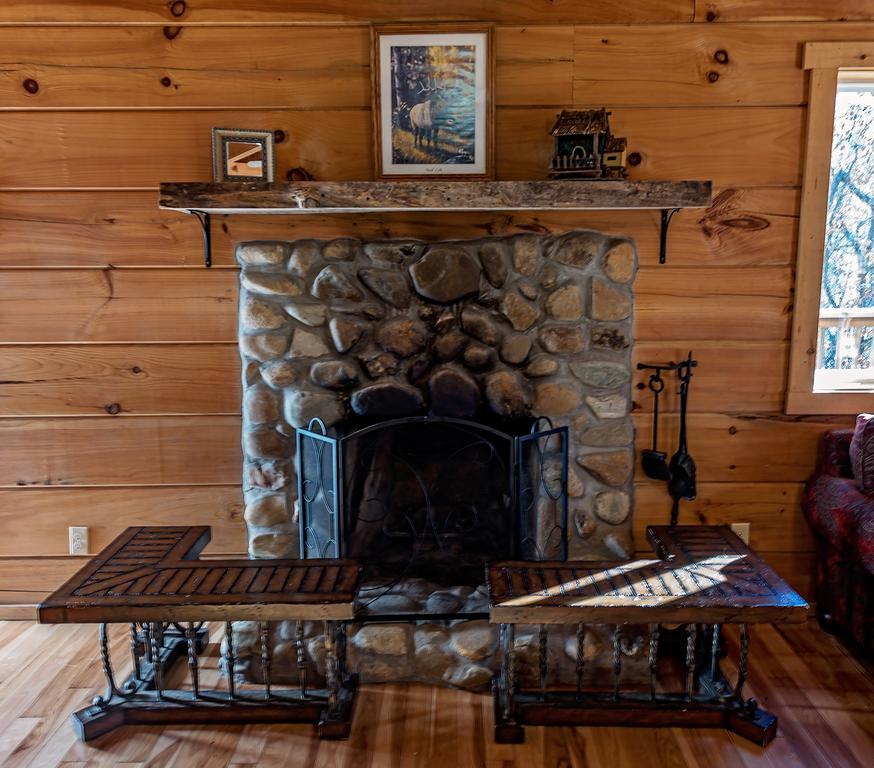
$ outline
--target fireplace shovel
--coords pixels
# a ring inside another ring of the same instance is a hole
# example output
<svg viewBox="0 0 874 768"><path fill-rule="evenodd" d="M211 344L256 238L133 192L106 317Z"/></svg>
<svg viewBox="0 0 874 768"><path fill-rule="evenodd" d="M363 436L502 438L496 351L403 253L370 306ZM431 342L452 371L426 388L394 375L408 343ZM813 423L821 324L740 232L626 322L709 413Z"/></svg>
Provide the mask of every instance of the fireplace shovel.
<svg viewBox="0 0 874 768"><path fill-rule="evenodd" d="M659 408L659 397L664 388L664 381L661 376L661 369L656 367L655 372L650 375L648 385L654 396L652 438L652 449L645 449L641 451L641 459L643 470L648 477L659 480L669 480L671 475L667 460L667 453L657 450L658 438Z"/></svg>
<svg viewBox="0 0 874 768"><path fill-rule="evenodd" d="M688 451L687 442L686 422L690 381L692 376L692 358L690 353L688 360L679 368L681 405L680 416L680 432L678 449L671 459L670 464L669 492L673 500L671 516L671 525L676 525L678 521L679 507L679 500L694 500L696 496L696 465Z"/></svg>

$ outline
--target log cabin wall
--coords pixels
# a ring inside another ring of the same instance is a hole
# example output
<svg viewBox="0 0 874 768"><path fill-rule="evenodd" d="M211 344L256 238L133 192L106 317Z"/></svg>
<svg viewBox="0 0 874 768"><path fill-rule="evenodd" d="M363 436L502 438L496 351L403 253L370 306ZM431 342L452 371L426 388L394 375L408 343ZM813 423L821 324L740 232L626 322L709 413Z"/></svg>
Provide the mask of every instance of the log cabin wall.
<svg viewBox="0 0 874 768"><path fill-rule="evenodd" d="M589 227L633 236L641 253L641 269L636 284L636 359L677 359L692 348L701 363L691 394L690 447L699 465L699 499L683 505L682 522L751 522L753 544L795 586L808 594L812 542L799 508L802 483L812 470L819 434L848 418L783 416L806 92L800 56L803 41L872 39L874 8L870 0L506 0L497 4L464 0L380 1L166 0L6 0L0 8L0 270L0 595L7 604L55 587L81 562L66 555L68 525L88 525L94 552L128 524L211 524L215 552L242 553L245 547L240 494L240 384L235 338L237 274L231 244L250 237L291 239L297 236L464 237ZM684 211L673 220L667 266L657 265L657 212L519 215L471 214L332 218L234 217L215 221L214 269L203 269L200 231L195 220L156 208L159 181L211 179L210 129L215 126L273 129L278 133L277 178L299 165L321 180L368 179L372 172L368 22L493 19L496 23L496 167L498 178L544 178L552 148L548 130L559 108L609 106L614 130L639 157L632 179L712 178L716 197L709 211ZM668 521L669 497L638 474L636 525L638 547L645 550L644 526ZM635 389L638 441L648 440L650 400Z"/></svg>

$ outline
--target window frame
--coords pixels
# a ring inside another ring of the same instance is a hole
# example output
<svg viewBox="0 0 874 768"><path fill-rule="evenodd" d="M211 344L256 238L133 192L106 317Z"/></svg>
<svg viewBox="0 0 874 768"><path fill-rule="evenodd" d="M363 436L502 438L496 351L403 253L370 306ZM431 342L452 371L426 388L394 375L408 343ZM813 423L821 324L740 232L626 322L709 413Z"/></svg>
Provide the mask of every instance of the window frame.
<svg viewBox="0 0 874 768"><path fill-rule="evenodd" d="M803 171L796 265L795 302L792 323L786 407L786 414L856 414L874 407L874 392L813 392L814 386L822 279L836 94L840 70L870 70L874 77L874 41L853 42L809 42L804 45L802 68L809 73L806 145Z"/></svg>

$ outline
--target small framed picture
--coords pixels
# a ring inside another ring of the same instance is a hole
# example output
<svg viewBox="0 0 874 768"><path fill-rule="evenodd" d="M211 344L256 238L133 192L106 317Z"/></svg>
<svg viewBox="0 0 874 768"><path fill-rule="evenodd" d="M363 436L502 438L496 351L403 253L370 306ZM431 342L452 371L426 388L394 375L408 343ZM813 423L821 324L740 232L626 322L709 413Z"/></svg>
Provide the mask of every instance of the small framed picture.
<svg viewBox="0 0 874 768"><path fill-rule="evenodd" d="M409 25L375 26L371 29L376 176L383 179L440 176L452 178L493 178L493 24L436 24L425 28Z"/></svg>
<svg viewBox="0 0 874 768"><path fill-rule="evenodd" d="M261 181L270 182L274 181L274 136L273 131L212 128L212 141L214 177L216 182L239 181Z"/></svg>

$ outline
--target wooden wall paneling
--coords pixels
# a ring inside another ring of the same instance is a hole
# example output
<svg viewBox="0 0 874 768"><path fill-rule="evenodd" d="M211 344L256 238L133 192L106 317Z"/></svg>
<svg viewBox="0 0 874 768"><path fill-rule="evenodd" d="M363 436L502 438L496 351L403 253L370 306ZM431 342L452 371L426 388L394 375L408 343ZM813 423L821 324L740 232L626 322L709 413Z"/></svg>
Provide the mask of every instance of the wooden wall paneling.
<svg viewBox="0 0 874 768"><path fill-rule="evenodd" d="M806 77L799 64L804 41L865 39L874 34L874 24L767 24L697 24L615 27L579 26L574 29L574 104L609 104L615 108L622 106L656 106L801 105L807 102Z"/></svg>
<svg viewBox="0 0 874 768"><path fill-rule="evenodd" d="M71 4L68 0L6 0L0 11L0 23L83 22L145 23L179 25L190 23L213 23L388 22L445 20L450 21L493 21L504 24L633 23L692 21L694 14L694 0L567 0L557 3L546 0L502 0L499 4L489 0L428 0L411 4L408 0L374 0L365 3L352 0L297 0L293 4L283 0L188 0L183 11L174 14L166 0L116 0L112 2L79 2Z"/></svg>
<svg viewBox="0 0 874 768"><path fill-rule="evenodd" d="M768 22L825 21L839 21L870 20L874 19L874 8L869 0L695 0L695 21L704 22L722 22L745 21Z"/></svg>
<svg viewBox="0 0 874 768"><path fill-rule="evenodd" d="M689 268L656 265L640 268L634 284L635 317L634 322L635 341L702 340L782 340L788 337L791 306L791 269L784 267L727 268L713 267Z"/></svg>
<svg viewBox="0 0 874 768"><path fill-rule="evenodd" d="M694 266L715 265L782 266L794 263L799 203L799 189L792 187L729 187L715 189L711 206L704 210L683 210L672 219L669 231L669 264Z"/></svg>
<svg viewBox="0 0 874 768"><path fill-rule="evenodd" d="M569 105L573 100L574 31L572 26L527 27L497 27L495 37L496 72L495 77L495 104L500 105Z"/></svg>
<svg viewBox="0 0 874 768"><path fill-rule="evenodd" d="M0 266L9 267L158 266L203 266L203 247L200 228L195 218L157 209L158 187L148 190L74 190L0 191ZM233 254L230 244L217 245L214 249L214 264L233 264ZM217 242L222 233L222 225L217 220L214 235ZM208 153L209 139L201 148Z"/></svg>
<svg viewBox="0 0 874 768"><path fill-rule="evenodd" d="M372 168L370 156L372 142L369 109L263 110L54 111L0 112L0 134L6 139L0 148L4 171L2 181L3 187L155 187L163 180L207 181L212 179L211 129L216 126L285 131L286 139L276 145L277 178L283 178L287 169L302 165L318 179L369 179ZM21 152L20 147L33 147L33 152Z"/></svg>
<svg viewBox="0 0 874 768"><path fill-rule="evenodd" d="M0 420L0 486L49 485L105 485L220 484L240 481L239 417L229 416L167 416L108 419L96 417L68 418L9 418ZM813 468L817 441L826 428L850 426L852 420L796 420L775 414L733 415L714 413L692 413L689 418L690 450L697 463L702 482L800 482L806 480ZM665 450L673 451L678 426L676 414L666 414L663 424ZM638 447L648 445L650 422L648 413L634 415Z"/></svg>
<svg viewBox="0 0 874 768"><path fill-rule="evenodd" d="M718 413L691 413L688 419L689 451L697 463L699 482L805 482L813 472L819 439L826 429L851 427L853 421L848 417L829 417L797 419L780 414L768 413L735 415ZM679 415L671 412L662 419L659 430L660 448L670 455L675 451L679 426ZM648 413L633 414L638 449L651 447L651 417ZM634 477L645 477L639 465Z"/></svg>
<svg viewBox="0 0 874 768"><path fill-rule="evenodd" d="M100 551L128 526L147 525L211 525L212 537L205 554L240 554L246 551L245 527L242 519L243 506L240 485L236 485L105 488L36 488L0 490L0 529L4 530L0 542L0 557L14 557L24 553L42 556L62 556L68 553L68 526L76 525L89 527L89 545L92 553ZM21 525L21 520L28 520L28 525Z"/></svg>
<svg viewBox="0 0 874 768"><path fill-rule="evenodd" d="M0 386L0 416L152 415L191 414L236 414L240 412L239 357L235 343L183 345L61 345L7 346L0 350L3 360L3 382ZM787 345L781 341L693 341L683 342L637 342L633 360L649 362L682 359L691 347L700 364L694 380L690 409L697 412L779 412L784 394ZM646 386L647 374L635 371L634 410L650 413L653 399ZM670 378L660 407L666 412L678 409L676 382Z"/></svg>
<svg viewBox="0 0 874 768"><path fill-rule="evenodd" d="M200 229L195 218L156 208L157 190L44 190L36 191L0 191L0 267L153 266L202 266L203 253ZM643 264L657 263L659 214L653 211L597 211L577 212L546 211L533 213L501 213L397 214L215 217L213 228L213 265L234 266L234 244L249 239L327 238L345 236L368 239L412 237L426 239L557 233L580 229L594 229L634 238ZM794 263L798 189L774 187L732 187L716 190L710 209L682 211L672 219L669 237L669 265L778 266Z"/></svg>
<svg viewBox="0 0 874 768"><path fill-rule="evenodd" d="M106 270L7 270L0 274L0 298L6 311L0 316L0 342L37 343L86 341L97 342L189 341L228 342L236 340L236 318L233 310L236 299L237 275L234 270ZM781 267L737 268L704 267L696 269L647 266L639 271L635 284L635 338L639 340L700 339L786 339L791 270Z"/></svg>
<svg viewBox="0 0 874 768"><path fill-rule="evenodd" d="M716 186L797 186L800 182L800 160L804 109L789 107L753 107L741 109L729 107L679 108L633 108L613 110L611 128L615 135L628 137L628 152L641 154L643 162L629 171L632 179L711 179ZM507 107L497 110L496 131L496 154L497 172L500 178L544 178L553 151L548 132L555 120L555 109L519 109Z"/></svg>
<svg viewBox="0 0 874 768"><path fill-rule="evenodd" d="M78 28L72 35L69 27L0 27L0 99L5 108L120 107L215 107L260 108L278 106L305 108L346 107L370 108L369 33L365 26L301 27L273 26L225 27L95 26ZM34 93L23 86L25 79L34 79L39 89ZM249 127L240 122L229 126Z"/></svg>
<svg viewBox="0 0 874 768"><path fill-rule="evenodd" d="M0 156L5 170L0 179L0 336L4 384L0 389L0 525L13 534L0 542L0 589L54 589L80 562L65 556L67 525L88 524L95 548L120 525L186 518L213 525L219 551L241 551L240 439L234 243L248 239L345 236L446 238L595 229L635 238L639 251L635 356L680 357L691 348L702 362L691 393L690 448L699 466L700 498L680 507L685 522L752 522L753 543L794 586L810 590L811 540L798 506L802 483L812 470L816 443L825 428L850 424L840 417L794 419L781 416L796 240L805 98L799 62L800 41L868 39L872 24L820 23L843 18L874 20L874 9L861 0L630 0L626 3L585 0L472 0L293 3L270 0L189 0L178 17L164 0L71 3L64 0L9 0L0 7ZM158 181L210 179L210 128L222 125L283 130L287 138L277 145L277 178L300 164L322 180L371 177L368 22L434 18L496 20L497 171L500 178L543 178L553 147L548 131L559 107L609 105L614 129L643 157L632 178L712 178L717 188L710 209L680 212L670 228L667 267L657 268L658 212L332 216L215 218L213 271L203 271L200 230L193 218L156 210ZM668 498L638 472L636 530L666 520ZM633 389L638 446L648 442L651 397ZM663 429L667 451L676 439L676 397L670 397ZM39 521L33 527L11 525L21 514ZM40 84L33 95L22 86L28 76ZM115 418L102 409L115 403L122 409ZM205 371L213 387L198 386Z"/></svg>
<svg viewBox="0 0 874 768"><path fill-rule="evenodd" d="M88 558L77 556L37 557L19 556L18 557L0 558L0 598L7 592L18 593L15 599L25 599L29 595L33 596L31 602L37 603L49 593L56 589L87 563ZM13 618L3 609L4 618Z"/></svg>
<svg viewBox="0 0 874 768"><path fill-rule="evenodd" d="M369 179L371 148L369 110L274 110L254 111L176 110L172 111L42 111L0 114L0 130L7 138L7 146L39 146L34 155L5 151L3 184L7 187L152 186L169 179L192 181L211 179L209 140L211 128L219 124L286 131L287 139L277 145L277 174L281 178L287 168L303 165L319 179ZM643 162L631 171L632 178L678 180L709 177L718 185L798 185L800 178L800 153L803 109L797 108L750 108L741 110L722 107L710 109L686 108L627 109L613 114L614 132L629 137L629 151L642 153ZM555 109L506 107L496 110L496 165L499 178L537 179L545 176L553 146L548 133L555 116ZM93 162L94 136L100 136L100 162Z"/></svg>
<svg viewBox="0 0 874 768"><path fill-rule="evenodd" d="M0 419L0 486L148 485L238 484L241 475L240 418L233 416L181 416L177 417L88 418L22 418Z"/></svg>
<svg viewBox="0 0 874 768"><path fill-rule="evenodd" d="M699 362L690 390L689 411L700 412L744 413L749 412L777 412L781 410L785 388L788 345L785 341L760 341L756 340L734 341L710 341L691 340L659 342L647 341L636 343L633 349L633 362L679 362L691 351ZM632 394L634 411L650 413L653 405L653 396L647 385L651 371L635 371ZM665 412L679 410L679 394L676 374L665 374L666 382L665 390L660 400L660 411Z"/></svg>
<svg viewBox="0 0 874 768"><path fill-rule="evenodd" d="M8 270L0 274L0 301L4 310L0 314L0 342L37 343L82 342L144 342L163 341L232 342L236 340L236 309L238 274L233 270L105 270Z"/></svg>
<svg viewBox="0 0 874 768"><path fill-rule="evenodd" d="M3 374L0 384L0 416L38 416L188 414L239 414L241 393L239 352L235 343L208 345L61 345L9 346L0 348Z"/></svg>
<svg viewBox="0 0 874 768"><path fill-rule="evenodd" d="M0 97L5 108L134 107L220 107L249 108L290 107L307 109L341 107L369 109L371 102L370 46L367 26L190 26L178 28L171 37L160 26L85 26L72 37L67 27L0 27ZM571 26L543 27L500 27L495 37L497 103L515 105L572 103L574 30ZM36 93L24 87L26 78L37 82Z"/></svg>
<svg viewBox="0 0 874 768"><path fill-rule="evenodd" d="M682 501L680 507L680 524L716 525L736 523L750 523L750 544L756 550L786 552L811 552L814 548L813 538L806 521L799 511L804 485L800 483L727 483L706 481L699 483L697 498L693 501ZM644 478L635 483L635 508L633 521L635 540L639 549L646 543L646 527L650 525L663 525L669 522L671 500L664 484Z"/></svg>

